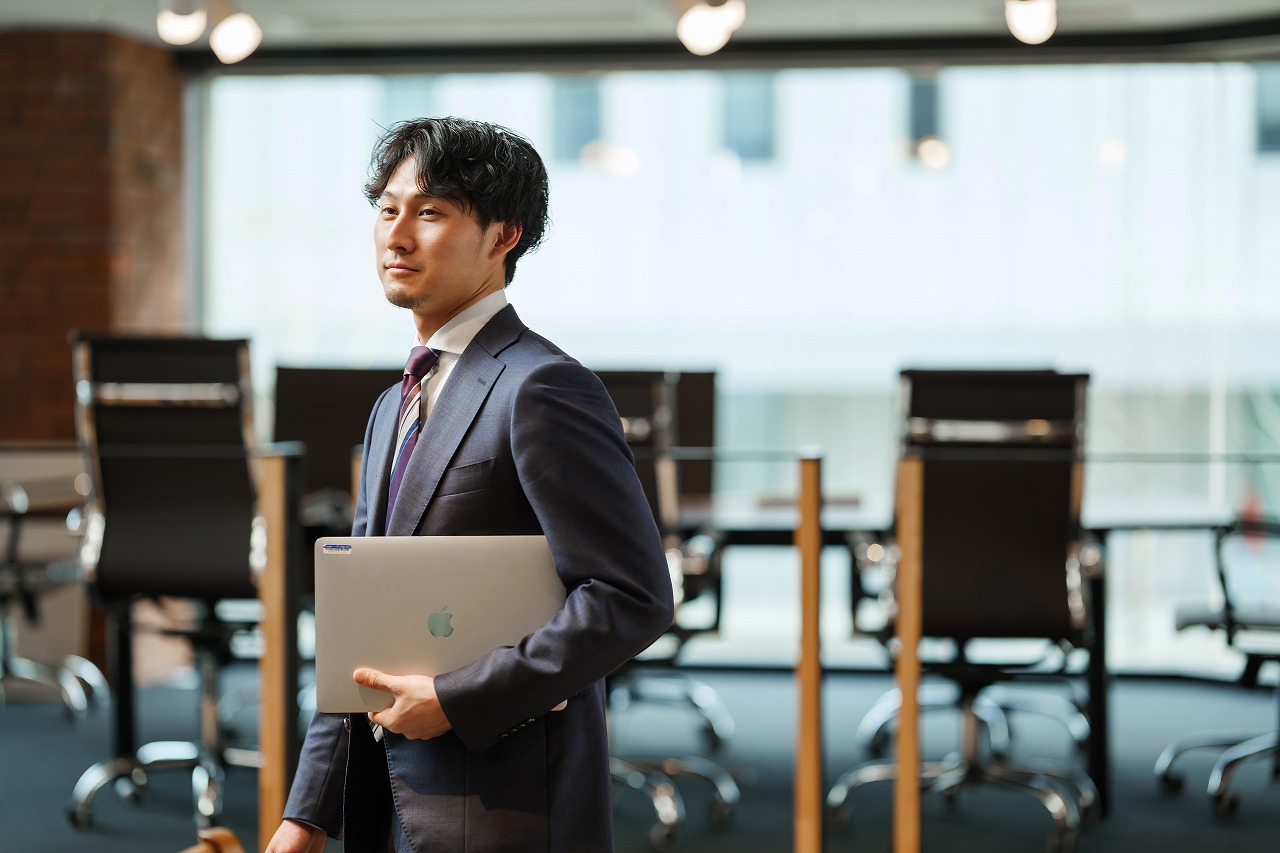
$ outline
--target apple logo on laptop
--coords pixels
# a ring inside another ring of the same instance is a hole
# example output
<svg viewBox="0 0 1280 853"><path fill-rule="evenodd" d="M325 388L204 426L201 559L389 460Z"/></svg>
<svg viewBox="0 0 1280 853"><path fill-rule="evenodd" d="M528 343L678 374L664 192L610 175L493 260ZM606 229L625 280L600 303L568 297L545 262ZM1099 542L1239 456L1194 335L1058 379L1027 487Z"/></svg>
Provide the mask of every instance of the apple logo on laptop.
<svg viewBox="0 0 1280 853"><path fill-rule="evenodd" d="M447 612L447 604L438 613L434 613L428 618L427 625L429 631L433 637L448 637L453 633L454 629L451 623L453 614Z"/></svg>

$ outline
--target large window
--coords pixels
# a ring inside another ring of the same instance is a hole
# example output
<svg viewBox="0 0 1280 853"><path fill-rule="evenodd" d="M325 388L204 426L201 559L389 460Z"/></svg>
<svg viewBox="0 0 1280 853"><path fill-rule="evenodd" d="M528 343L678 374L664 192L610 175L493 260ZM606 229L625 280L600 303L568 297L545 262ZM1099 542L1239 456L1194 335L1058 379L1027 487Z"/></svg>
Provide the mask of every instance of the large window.
<svg viewBox="0 0 1280 853"><path fill-rule="evenodd" d="M827 491L886 504L893 485L896 372L906 366L1047 366L1090 372L1089 452L1274 450L1280 446L1280 335L1280 160L1255 156L1257 69L1243 64L942 69L930 84L951 158L942 171L917 168L909 137L922 92L895 69L781 70L763 77L689 72L608 73L589 81L536 73L214 78L209 85L208 161L203 164L203 307L207 334L249 336L265 411L275 365L397 365L413 334L407 317L382 301L371 253L371 211L359 191L371 143L383 125L423 113L467 115L503 123L528 135L550 161L553 227L543 249L522 261L509 295L524 320L592 367L713 369L718 373L718 444L731 448L823 446ZM1111 558L1116 665L1171 669L1213 644L1173 636L1173 604L1202 597L1213 585L1206 540L1133 533L1116 543ZM1274 467L1241 464L1143 465L1114 461L1089 466L1085 504L1096 512L1125 501L1170 500L1280 511ZM768 170L725 166L728 96L759 104L768 103L731 143L771 157ZM622 159L562 162L556 157L593 133L565 123L569 108ZM768 492L772 484L727 471L716 476L721 491ZM1229 668L1231 659L1211 656L1195 666ZM848 630L833 603L832 633Z"/></svg>

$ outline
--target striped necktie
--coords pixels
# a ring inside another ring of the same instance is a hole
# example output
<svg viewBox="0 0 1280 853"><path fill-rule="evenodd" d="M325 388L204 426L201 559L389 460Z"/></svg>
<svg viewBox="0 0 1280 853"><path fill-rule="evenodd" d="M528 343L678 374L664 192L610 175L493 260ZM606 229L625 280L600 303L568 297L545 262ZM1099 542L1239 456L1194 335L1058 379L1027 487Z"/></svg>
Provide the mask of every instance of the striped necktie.
<svg viewBox="0 0 1280 853"><path fill-rule="evenodd" d="M406 366L401 388L401 403L399 411L397 439L391 477L389 485L386 520L388 526L404 472L416 443L420 426L421 382L438 360L438 353L425 346L413 347Z"/></svg>

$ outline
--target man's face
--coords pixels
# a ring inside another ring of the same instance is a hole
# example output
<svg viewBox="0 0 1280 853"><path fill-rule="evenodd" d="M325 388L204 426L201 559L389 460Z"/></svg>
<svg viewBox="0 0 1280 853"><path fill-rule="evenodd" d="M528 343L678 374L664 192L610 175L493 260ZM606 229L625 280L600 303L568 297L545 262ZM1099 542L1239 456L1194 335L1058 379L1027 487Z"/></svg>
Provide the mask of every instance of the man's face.
<svg viewBox="0 0 1280 853"><path fill-rule="evenodd" d="M374 234L378 271L388 301L435 321L437 327L483 296L502 288L504 283L503 252L497 248L507 227L497 222L482 230L474 216L448 200L426 196L417 185L414 160L404 160L393 174L380 199Z"/></svg>

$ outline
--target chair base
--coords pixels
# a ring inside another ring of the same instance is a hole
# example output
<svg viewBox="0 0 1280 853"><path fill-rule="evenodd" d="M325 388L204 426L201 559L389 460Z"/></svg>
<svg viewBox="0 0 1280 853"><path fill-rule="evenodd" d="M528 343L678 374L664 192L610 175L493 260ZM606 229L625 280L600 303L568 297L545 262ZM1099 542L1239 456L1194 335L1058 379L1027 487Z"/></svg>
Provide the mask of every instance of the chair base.
<svg viewBox="0 0 1280 853"><path fill-rule="evenodd" d="M644 794L649 800L655 814L655 820L650 829L650 842L656 850L670 850L678 844L685 817L684 801L673 781L668 777L638 763L615 757L610 757L611 777L615 785L621 785Z"/></svg>
<svg viewBox="0 0 1280 853"><path fill-rule="evenodd" d="M104 703L110 692L106 680L99 668L86 659L77 655L68 655L56 667L13 654L14 640L13 624L0 609L0 702L5 700L5 683L14 680L41 685L58 691L65 707L72 716L83 716L92 705Z"/></svg>
<svg viewBox="0 0 1280 853"><path fill-rule="evenodd" d="M982 783L991 783L1032 794L1044 805L1054 822L1054 832L1049 841L1050 851L1069 853L1073 850L1083 821L1096 815L1100 804L1097 789L1087 775L1048 765L1014 764L990 750L991 758L984 757L979 731L990 730L990 725L984 717L984 708L991 700L982 700L982 689L976 685L961 685L958 701L962 726L961 749L940 761L921 763L920 782L925 792L940 795L950 805L962 788ZM852 817L848 802L855 790L868 783L896 779L897 765L888 761L876 761L862 764L842 774L828 791L826 809L828 822L837 827L848 827Z"/></svg>
<svg viewBox="0 0 1280 853"><path fill-rule="evenodd" d="M92 825L92 800L99 790L111 782L121 799L129 805L136 805L148 780L148 773L165 770L191 770L197 825L203 827L213 826L221 812L223 777L222 763L193 743L176 741L159 741L142 745L133 756L121 757L96 764L85 771L76 784L66 811L68 819L77 828L86 828Z"/></svg>
<svg viewBox="0 0 1280 853"><path fill-rule="evenodd" d="M1239 796L1230 790L1231 779L1240 766L1254 759L1274 755L1280 747L1280 733L1274 731L1261 734L1246 734L1222 732L1197 733L1181 737L1172 743L1160 754L1155 765L1154 774L1161 791L1167 794L1177 794L1184 786L1184 777L1173 769L1178 758L1194 750L1215 748L1224 750L1215 763L1209 775L1206 791L1217 817L1228 819L1234 817L1239 807Z"/></svg>
<svg viewBox="0 0 1280 853"><path fill-rule="evenodd" d="M645 672L620 675L610 687L610 702L612 707L621 709L632 703L644 702L677 707L685 707L694 710L703 720L703 733L710 749L717 749L731 739L736 728L732 715L716 691L708 685L681 673L658 673Z"/></svg>
<svg viewBox="0 0 1280 853"><path fill-rule="evenodd" d="M109 783L114 784L118 794L128 805L137 804L150 772L165 770L190 770L195 819L198 829L216 825L221 814L224 767L228 765L262 767L263 755L255 750L223 747L218 718L218 688L219 658L214 644L198 643L196 652L201 684L198 697L200 733L198 742L178 741L158 741L145 744L131 753L133 705L132 687L128 686L118 695L114 710L116 727L115 749L121 755L88 768L76 783L66 814L72 825L84 829L92 824L91 803L96 793ZM122 676L131 681L131 671L126 667ZM126 645L122 656L131 652Z"/></svg>
<svg viewBox="0 0 1280 853"><path fill-rule="evenodd" d="M0 702L5 699L4 683L14 680L36 684L59 691L62 703L72 715L81 715L88 711L90 698L84 687L71 671L64 667L54 667L24 658L14 657L0 663Z"/></svg>
<svg viewBox="0 0 1280 853"><path fill-rule="evenodd" d="M651 843L658 849L668 849L677 842L686 816L684 801L673 777L694 777L712 785L714 796L709 815L711 825L716 828L728 827L741 796L739 787L729 772L712 761L695 755L661 759L611 758L611 774L614 782L644 793L649 798L657 819L650 832Z"/></svg>
<svg viewBox="0 0 1280 853"><path fill-rule="evenodd" d="M1086 813L1091 814L1097 801L1096 791L1091 783L1040 770L1018 767L999 761L974 765L956 754L942 761L922 763L920 775L921 789L927 793L940 795L950 805L963 787L989 783L1032 794L1044 805L1054 822L1054 832L1047 844L1054 853L1072 853ZM841 776L828 792L826 803L827 822L835 828L848 828L852 817L848 801L858 787L872 782L891 781L897 777L897 766L889 762L870 762L854 768Z"/></svg>
<svg viewBox="0 0 1280 853"><path fill-rule="evenodd" d="M985 727L991 752L998 757L1008 753L1012 737L1008 716L1010 712L1033 713L1058 721L1066 728L1077 748L1083 752L1087 747L1091 733L1091 726L1088 719L1073 702L1060 696L1005 689L1000 685L993 685L979 692L974 703L974 712ZM885 754L891 728L896 721L901 704L901 693L895 688L882 695L862 719L855 733L855 744L868 754L877 756ZM924 684L918 690L918 700L920 712L958 707L959 691L950 684Z"/></svg>

